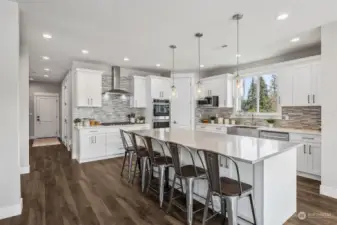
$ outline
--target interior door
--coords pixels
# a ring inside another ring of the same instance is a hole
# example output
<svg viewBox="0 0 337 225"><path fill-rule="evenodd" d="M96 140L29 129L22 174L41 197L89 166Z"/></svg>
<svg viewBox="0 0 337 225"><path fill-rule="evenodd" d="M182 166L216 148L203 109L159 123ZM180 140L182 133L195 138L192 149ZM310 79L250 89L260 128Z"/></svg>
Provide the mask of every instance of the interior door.
<svg viewBox="0 0 337 225"><path fill-rule="evenodd" d="M38 138L45 137L54 137L59 135L58 128L59 130L59 121L58 112L59 108L58 97L56 96L35 96L35 102L34 100L35 106L35 119L34 136Z"/></svg>
<svg viewBox="0 0 337 225"><path fill-rule="evenodd" d="M177 94L175 97L172 97L171 102L171 127L176 128L183 128L190 129L191 127L191 78L175 78L175 83Z"/></svg>
<svg viewBox="0 0 337 225"><path fill-rule="evenodd" d="M66 147L67 146L68 148L68 106L68 80L66 80L63 86L63 96L62 94L63 100L63 118L62 124L63 122L63 126L62 131L63 129L62 135L62 139Z"/></svg>

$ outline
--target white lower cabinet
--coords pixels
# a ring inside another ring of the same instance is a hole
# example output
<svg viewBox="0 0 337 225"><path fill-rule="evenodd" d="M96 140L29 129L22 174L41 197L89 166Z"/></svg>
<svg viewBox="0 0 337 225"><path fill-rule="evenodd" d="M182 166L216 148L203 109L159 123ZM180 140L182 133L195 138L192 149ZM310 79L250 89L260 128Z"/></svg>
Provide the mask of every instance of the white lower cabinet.
<svg viewBox="0 0 337 225"><path fill-rule="evenodd" d="M117 155L122 154L125 152L122 141L120 136L120 132L114 132L112 133L107 133L106 136L106 154L109 155Z"/></svg>
<svg viewBox="0 0 337 225"><path fill-rule="evenodd" d="M83 135L80 139L80 144L81 148L85 150L85 151L82 152L81 158L85 159L99 157L105 156L106 152L105 149L106 137L105 133L101 134L95 133L91 134L87 134Z"/></svg>
<svg viewBox="0 0 337 225"><path fill-rule="evenodd" d="M301 172L313 175L320 176L321 174L321 147L318 145L306 144L299 148L298 147L297 160L297 164L298 162L297 169L300 173Z"/></svg>
<svg viewBox="0 0 337 225"><path fill-rule="evenodd" d="M227 134L227 127L223 125L219 124L221 125L204 124L196 125L196 131L203 131L215 133Z"/></svg>

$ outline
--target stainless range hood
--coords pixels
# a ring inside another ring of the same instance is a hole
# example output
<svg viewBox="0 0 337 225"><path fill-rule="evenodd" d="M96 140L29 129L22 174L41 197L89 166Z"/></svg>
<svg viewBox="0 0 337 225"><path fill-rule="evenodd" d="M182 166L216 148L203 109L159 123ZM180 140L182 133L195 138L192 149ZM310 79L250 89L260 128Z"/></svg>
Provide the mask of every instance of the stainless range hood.
<svg viewBox="0 0 337 225"><path fill-rule="evenodd" d="M103 93L103 94L107 94L124 95L129 95L131 94L127 91L120 89L120 67L112 67L112 75L111 73L112 79L112 83L111 88L110 90Z"/></svg>

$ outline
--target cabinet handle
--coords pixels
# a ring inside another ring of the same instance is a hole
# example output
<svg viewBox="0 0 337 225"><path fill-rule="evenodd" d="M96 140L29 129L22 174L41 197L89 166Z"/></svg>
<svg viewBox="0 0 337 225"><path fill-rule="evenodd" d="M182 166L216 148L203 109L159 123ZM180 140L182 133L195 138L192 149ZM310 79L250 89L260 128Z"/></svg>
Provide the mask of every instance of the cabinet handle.
<svg viewBox="0 0 337 225"><path fill-rule="evenodd" d="M308 95L308 103L310 103L310 95Z"/></svg>
<svg viewBox="0 0 337 225"><path fill-rule="evenodd" d="M216 130L221 130L221 128L219 127L217 127Z"/></svg>
<svg viewBox="0 0 337 225"><path fill-rule="evenodd" d="M303 140L314 140L314 138L312 137L302 137Z"/></svg>
<svg viewBox="0 0 337 225"><path fill-rule="evenodd" d="M311 156L311 145L309 145L309 153Z"/></svg>
<svg viewBox="0 0 337 225"><path fill-rule="evenodd" d="M304 154L306 154L306 145L304 145Z"/></svg>
<svg viewBox="0 0 337 225"><path fill-rule="evenodd" d="M88 97L88 105L90 105L90 101Z"/></svg>
<svg viewBox="0 0 337 225"><path fill-rule="evenodd" d="M228 163L228 159L226 157L226 163L225 168L229 169L227 168L229 168Z"/></svg>
<svg viewBox="0 0 337 225"><path fill-rule="evenodd" d="M95 138L94 137L95 140L95 144L96 142L96 135Z"/></svg>
<svg viewBox="0 0 337 225"><path fill-rule="evenodd" d="M315 103L315 95L313 94L312 98L313 96L313 103Z"/></svg>
<svg viewBox="0 0 337 225"><path fill-rule="evenodd" d="M280 104L281 104L280 97L281 96L278 97L279 103Z"/></svg>
<svg viewBox="0 0 337 225"><path fill-rule="evenodd" d="M91 97L91 105L93 105L93 99Z"/></svg>

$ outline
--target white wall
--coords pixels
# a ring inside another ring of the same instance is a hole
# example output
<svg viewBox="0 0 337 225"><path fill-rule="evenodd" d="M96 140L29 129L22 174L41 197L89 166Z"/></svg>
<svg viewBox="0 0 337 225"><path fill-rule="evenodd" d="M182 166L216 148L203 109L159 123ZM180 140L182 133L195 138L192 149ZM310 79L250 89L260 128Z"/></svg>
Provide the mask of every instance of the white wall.
<svg viewBox="0 0 337 225"><path fill-rule="evenodd" d="M20 45L20 56L19 67L20 65L19 74L19 109L20 117L19 115L20 139L20 159L21 173L29 173L29 58L28 47L24 45Z"/></svg>
<svg viewBox="0 0 337 225"><path fill-rule="evenodd" d="M11 1L0 1L0 26L1 30L0 41L0 103L1 107L0 114L2 119L0 131L0 144L1 142L0 156L0 219L6 217L16 215L21 213L20 175L19 154L19 122L18 97L19 59L19 27L18 4Z"/></svg>
<svg viewBox="0 0 337 225"><path fill-rule="evenodd" d="M60 93L61 89L61 84L49 83L40 82L30 81L29 84L29 136L32 137L34 136L34 93L40 92L47 93L55 93L59 94L60 97L61 95ZM59 115L61 115L61 111L60 110L59 113ZM59 109L61 110L61 106L60 104L60 106ZM61 126L61 124L59 127L60 130ZM61 104L62 101L59 101L60 103Z"/></svg>
<svg viewBox="0 0 337 225"><path fill-rule="evenodd" d="M337 156L337 102L335 102L337 78L337 22L336 22L323 26L321 30L322 39L322 69L323 71L321 81L322 88L320 88L321 92L322 110L322 158L321 187L321 194L337 198L337 162L336 164Z"/></svg>

